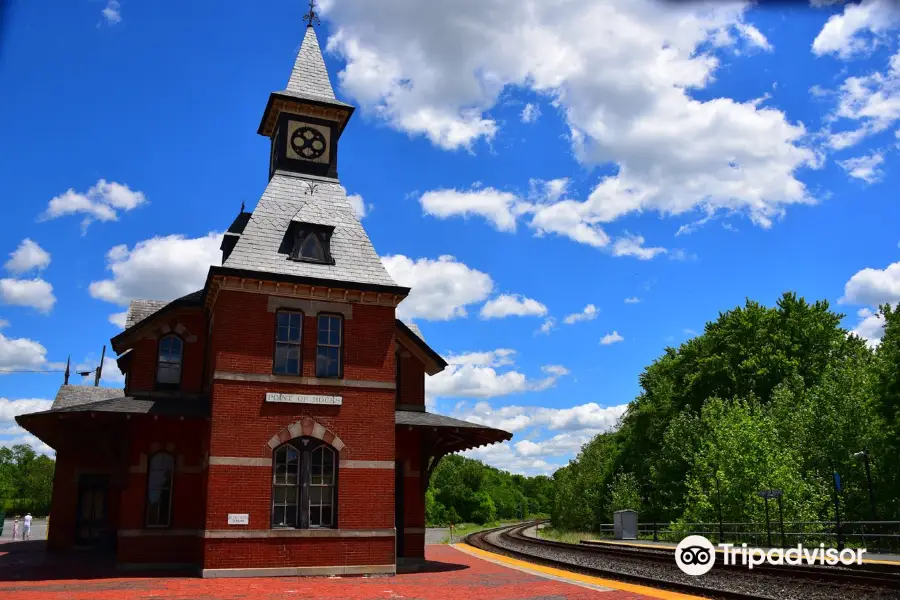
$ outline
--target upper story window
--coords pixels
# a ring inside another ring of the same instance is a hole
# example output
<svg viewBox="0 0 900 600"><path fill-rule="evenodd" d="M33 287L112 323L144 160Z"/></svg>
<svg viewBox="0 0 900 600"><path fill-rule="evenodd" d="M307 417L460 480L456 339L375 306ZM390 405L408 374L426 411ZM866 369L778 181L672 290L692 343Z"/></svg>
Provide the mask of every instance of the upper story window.
<svg viewBox="0 0 900 600"><path fill-rule="evenodd" d="M183 342L181 338L173 333L162 338L159 342L158 348L157 383L166 386L176 386L180 384L183 358Z"/></svg>
<svg viewBox="0 0 900 600"><path fill-rule="evenodd" d="M339 378L342 374L342 317L337 315L319 314L318 319L317 350L316 363L316 377L332 377Z"/></svg>
<svg viewBox="0 0 900 600"><path fill-rule="evenodd" d="M330 528L336 525L336 489L338 470L337 454L332 447L314 438L301 437L284 444L275 450L272 495L272 527L318 528Z"/></svg>
<svg viewBox="0 0 900 600"><path fill-rule="evenodd" d="M281 375L300 375L302 366L302 330L303 312L279 311L276 314L276 337L274 363L274 373Z"/></svg>
<svg viewBox="0 0 900 600"><path fill-rule="evenodd" d="M327 264L335 264L331 254L330 243L334 227L314 225L302 223L292 223L287 236L292 239L292 245L289 256L294 260Z"/></svg>
<svg viewBox="0 0 900 600"><path fill-rule="evenodd" d="M168 527L171 523L172 484L175 462L174 458L171 454L164 452L158 452L150 457L148 464L148 483L147 490L146 523L148 527Z"/></svg>

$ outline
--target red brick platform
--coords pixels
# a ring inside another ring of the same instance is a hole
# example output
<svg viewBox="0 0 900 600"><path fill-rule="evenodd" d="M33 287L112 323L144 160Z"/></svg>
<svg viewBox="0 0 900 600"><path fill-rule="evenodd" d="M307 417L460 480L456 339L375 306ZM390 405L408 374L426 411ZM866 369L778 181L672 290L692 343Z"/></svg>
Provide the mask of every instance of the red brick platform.
<svg viewBox="0 0 900 600"><path fill-rule="evenodd" d="M293 578L207 579L174 575L129 575L109 570L107 565L94 563L89 555L58 565L42 552L42 546L25 546L32 543L0 544L0 598L7 600L130 600L150 598L168 599L243 600L305 599L310 598L360 600L402 598L424 600L534 599L575 600L636 600L648 597L623 591L598 591L505 567L474 557L448 546L427 546L428 568L423 572L393 576L329 578L325 577Z"/></svg>

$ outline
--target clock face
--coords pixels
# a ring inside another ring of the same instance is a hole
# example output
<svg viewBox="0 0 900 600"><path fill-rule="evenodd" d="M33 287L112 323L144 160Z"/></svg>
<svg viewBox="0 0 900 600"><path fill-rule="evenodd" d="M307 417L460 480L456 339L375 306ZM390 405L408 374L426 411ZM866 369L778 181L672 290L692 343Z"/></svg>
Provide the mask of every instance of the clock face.
<svg viewBox="0 0 900 600"><path fill-rule="evenodd" d="M326 147L326 143L325 138L322 133L317 130L310 127L300 127L293 132L290 141L291 147L295 153L310 160L313 160L320 157L324 154Z"/></svg>
<svg viewBox="0 0 900 600"><path fill-rule="evenodd" d="M291 121L288 128L287 143L287 154L289 158L314 162L327 163L329 151L330 129L320 125L295 121Z"/></svg>

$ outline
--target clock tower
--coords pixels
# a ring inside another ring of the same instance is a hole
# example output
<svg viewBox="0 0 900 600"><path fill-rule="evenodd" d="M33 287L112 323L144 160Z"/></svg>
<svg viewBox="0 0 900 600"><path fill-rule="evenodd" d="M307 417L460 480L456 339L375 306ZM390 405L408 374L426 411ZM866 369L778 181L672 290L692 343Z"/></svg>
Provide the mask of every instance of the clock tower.
<svg viewBox="0 0 900 600"><path fill-rule="evenodd" d="M337 179L337 156L338 140L354 110L352 106L336 99L324 62L313 23L317 19L311 8L305 35L286 88L270 95L258 132L271 140L269 179L278 170Z"/></svg>

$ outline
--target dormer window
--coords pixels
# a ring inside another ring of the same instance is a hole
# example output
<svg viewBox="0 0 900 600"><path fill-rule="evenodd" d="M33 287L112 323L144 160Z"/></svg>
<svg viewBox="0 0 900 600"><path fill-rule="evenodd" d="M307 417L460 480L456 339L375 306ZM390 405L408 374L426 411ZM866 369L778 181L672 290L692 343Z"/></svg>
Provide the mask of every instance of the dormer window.
<svg viewBox="0 0 900 600"><path fill-rule="evenodd" d="M325 261L325 252L321 241L317 235L310 233L306 237L302 243L299 253L299 258L307 260L313 260L323 262Z"/></svg>
<svg viewBox="0 0 900 600"><path fill-rule="evenodd" d="M289 228L287 239L291 241L290 258L299 261L326 264L334 264L330 249L330 243L333 231L333 227L294 222Z"/></svg>

